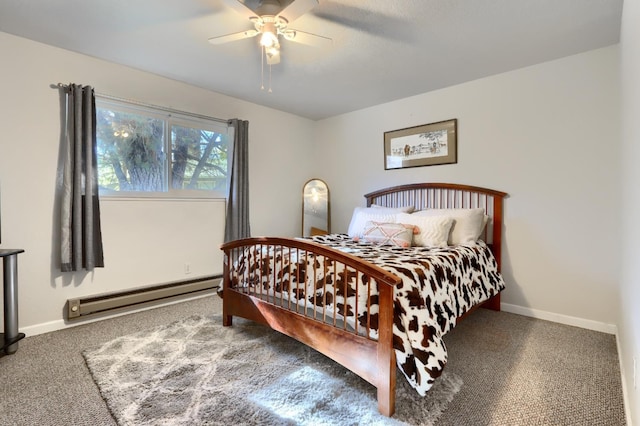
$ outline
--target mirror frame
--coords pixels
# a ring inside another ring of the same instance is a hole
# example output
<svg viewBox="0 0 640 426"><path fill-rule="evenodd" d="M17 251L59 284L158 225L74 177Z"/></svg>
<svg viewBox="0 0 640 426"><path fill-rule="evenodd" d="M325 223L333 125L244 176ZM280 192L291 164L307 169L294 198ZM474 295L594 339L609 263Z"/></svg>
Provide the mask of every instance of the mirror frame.
<svg viewBox="0 0 640 426"><path fill-rule="evenodd" d="M326 232L327 234L331 233L331 213L330 192L328 184L324 180L317 178L312 178L305 182L302 188L302 221L301 234L303 237L308 236L317 235L312 232L308 233L311 235L305 235L305 197L307 188L310 183L317 181L321 183L326 189L326 205L327 209L326 226Z"/></svg>

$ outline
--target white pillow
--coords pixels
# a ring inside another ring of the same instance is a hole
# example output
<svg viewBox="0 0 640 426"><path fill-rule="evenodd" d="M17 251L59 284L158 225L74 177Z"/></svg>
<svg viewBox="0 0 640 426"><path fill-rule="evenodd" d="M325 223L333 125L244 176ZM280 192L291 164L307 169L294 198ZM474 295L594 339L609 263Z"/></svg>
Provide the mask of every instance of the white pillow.
<svg viewBox="0 0 640 426"><path fill-rule="evenodd" d="M414 211L415 210L413 206L407 206L395 208L382 206L375 204L371 204L371 208L379 210L381 209L385 209L391 212L406 213L410 213Z"/></svg>
<svg viewBox="0 0 640 426"><path fill-rule="evenodd" d="M355 207L350 224L347 232L350 238L358 237L362 237L366 225L368 221L387 223L395 223L396 219L397 209L385 208L377 208Z"/></svg>
<svg viewBox="0 0 640 426"><path fill-rule="evenodd" d="M413 215L426 217L443 216L453 218L454 222L450 231L448 241L448 245L455 245L475 243L481 234L485 226L484 209L479 208L473 209L429 209L423 210L413 213Z"/></svg>
<svg viewBox="0 0 640 426"><path fill-rule="evenodd" d="M446 247L448 244L448 239L454 220L452 217L444 216L424 216L413 214L402 213L397 215L396 219L398 223L417 226L417 231L413 236L413 246L436 247Z"/></svg>

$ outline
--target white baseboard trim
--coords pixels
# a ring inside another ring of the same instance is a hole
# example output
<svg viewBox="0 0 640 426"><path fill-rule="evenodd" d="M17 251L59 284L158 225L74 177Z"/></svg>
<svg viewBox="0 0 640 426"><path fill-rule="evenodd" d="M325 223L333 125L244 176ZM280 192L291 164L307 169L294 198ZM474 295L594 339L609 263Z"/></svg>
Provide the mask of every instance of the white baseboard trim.
<svg viewBox="0 0 640 426"><path fill-rule="evenodd" d="M24 333L28 337L43 334L50 332L56 331L74 326L76 324L65 324L64 319L57 320L48 322L25 327L20 327L20 332Z"/></svg>
<svg viewBox="0 0 640 426"><path fill-rule="evenodd" d="M501 303L501 310L507 312L563 324L587 329L604 333L617 335L617 326L614 324L609 324L601 322L545 311L520 306L506 303Z"/></svg>
<svg viewBox="0 0 640 426"><path fill-rule="evenodd" d="M625 379L626 373L620 354L622 353L620 345L620 339L616 334L616 341L617 351L619 355L618 357L619 361L620 377L621 381L626 420L628 426L632 426L632 421L630 403L629 395L628 390L627 383Z"/></svg>
<svg viewBox="0 0 640 426"><path fill-rule="evenodd" d="M178 299L161 303L151 304L147 306L135 309L127 310L111 314L88 319L80 319L71 321L67 321L63 319L48 322L24 327L20 327L20 331L28 337L69 328L74 327L121 316L144 311L160 307L197 299L210 296L214 293L204 294L188 297L182 297Z"/></svg>
<svg viewBox="0 0 640 426"><path fill-rule="evenodd" d="M501 310L507 312L568 325L611 334L617 335L617 329L616 325L559 314L506 303L501 303ZM208 296L206 295L202 295L191 298L187 298L156 305L141 308L97 318L91 319L68 322L62 319L20 328L20 331L24 333L28 336L33 336L89 323L151 309L161 306L165 306L189 300Z"/></svg>

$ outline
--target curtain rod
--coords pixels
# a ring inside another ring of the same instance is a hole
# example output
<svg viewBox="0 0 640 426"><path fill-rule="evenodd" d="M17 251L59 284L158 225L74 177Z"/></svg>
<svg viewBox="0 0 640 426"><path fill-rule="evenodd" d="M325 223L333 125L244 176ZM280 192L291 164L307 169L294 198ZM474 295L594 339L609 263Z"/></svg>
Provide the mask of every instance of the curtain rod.
<svg viewBox="0 0 640 426"><path fill-rule="evenodd" d="M122 98L96 92L95 94L96 96L104 99L124 102L133 104L144 107L151 108L163 111L172 114L177 114L186 115L197 118L214 121L221 123L228 124L230 120L226 120L200 114L177 110L175 109L149 104L134 100L130 99ZM58 88L61 88L66 90L69 89L69 85L59 82L57 85Z"/></svg>

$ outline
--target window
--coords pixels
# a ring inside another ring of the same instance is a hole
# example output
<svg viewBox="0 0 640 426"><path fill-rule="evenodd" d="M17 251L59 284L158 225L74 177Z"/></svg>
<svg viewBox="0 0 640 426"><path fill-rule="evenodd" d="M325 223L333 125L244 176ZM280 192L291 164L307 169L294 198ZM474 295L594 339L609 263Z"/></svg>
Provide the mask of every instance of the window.
<svg viewBox="0 0 640 426"><path fill-rule="evenodd" d="M137 196L225 198L226 194L228 173L227 148L229 128L226 123L185 113L167 112L163 109L98 99L96 103L97 129L98 180L101 195L116 196Z"/></svg>

